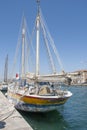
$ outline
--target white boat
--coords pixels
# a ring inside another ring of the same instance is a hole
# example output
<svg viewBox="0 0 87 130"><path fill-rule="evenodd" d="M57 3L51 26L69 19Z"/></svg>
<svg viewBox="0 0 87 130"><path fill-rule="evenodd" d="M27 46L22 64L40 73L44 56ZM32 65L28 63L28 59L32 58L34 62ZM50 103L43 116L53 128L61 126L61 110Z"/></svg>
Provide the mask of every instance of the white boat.
<svg viewBox="0 0 87 130"><path fill-rule="evenodd" d="M25 73L25 46L25 38L26 30L24 22L24 20L23 19L22 34L22 63L21 61L22 66L21 75L19 75L19 79L18 77L13 84L8 87L8 98L10 102L12 102L17 109L25 111L38 112L44 112L51 111L57 109L58 109L59 106L64 104L67 100L69 98L73 95L72 94L71 92L67 90L63 90L59 88L58 83L60 81L62 81L66 79L65 74L59 75L61 74L56 73L56 72L50 50L48 44L45 30L45 26L42 20L40 8L40 2L41 1L37 0L38 8L38 12L36 18L36 23L35 21L36 27L36 72L34 73L29 73L31 72ZM42 27L43 35L44 35L44 39L47 49L48 53L51 63L53 70L53 74L41 75L39 72L39 55L40 37L40 26ZM56 55L57 53L57 51L55 47L54 43L52 43L53 48L55 52ZM52 42L52 39L51 40ZM57 57L58 59L58 56ZM59 61L60 63L60 60Z"/></svg>

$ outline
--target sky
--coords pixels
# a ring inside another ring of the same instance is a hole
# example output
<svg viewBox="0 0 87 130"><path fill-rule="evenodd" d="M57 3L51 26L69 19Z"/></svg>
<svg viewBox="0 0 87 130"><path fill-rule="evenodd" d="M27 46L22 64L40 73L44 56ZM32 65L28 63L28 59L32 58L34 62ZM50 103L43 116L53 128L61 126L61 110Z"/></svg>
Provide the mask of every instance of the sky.
<svg viewBox="0 0 87 130"><path fill-rule="evenodd" d="M83 69L87 69L87 0L41 0L40 5L43 15L49 29L51 35L55 43L57 50L58 50L61 61L66 72L70 72ZM37 7L36 0L0 0L0 62L0 78L2 78L3 77L5 60L7 53L9 57L9 64L8 62L9 68L9 72L11 71L13 63L15 53L16 49L19 31L21 21L23 13L24 13L26 18L29 32L31 33L33 27L37 12Z"/></svg>

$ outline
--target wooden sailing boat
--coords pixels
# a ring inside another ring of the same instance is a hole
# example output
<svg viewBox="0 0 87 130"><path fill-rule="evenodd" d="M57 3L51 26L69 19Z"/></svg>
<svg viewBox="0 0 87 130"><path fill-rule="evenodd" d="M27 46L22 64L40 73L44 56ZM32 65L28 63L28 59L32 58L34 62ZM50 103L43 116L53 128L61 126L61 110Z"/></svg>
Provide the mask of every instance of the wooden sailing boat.
<svg viewBox="0 0 87 130"><path fill-rule="evenodd" d="M7 90L8 86L8 77L7 79L8 75L8 54L6 57L4 70L4 80L0 85L0 90L5 91Z"/></svg>
<svg viewBox="0 0 87 130"><path fill-rule="evenodd" d="M72 94L70 91L67 91L61 90L57 87L58 85L55 88L55 84L57 84L58 80L62 79L62 75L55 73L55 69L53 67L54 73L52 74L41 76L39 73L39 47L40 41L39 43L40 29L40 24L41 20L40 11L40 2L41 1L37 0L38 6L38 13L36 19L36 72L35 74L29 73L26 74L25 71L25 55L24 51L25 51L24 47L25 43L25 34L26 30L24 25L23 23L22 32L22 71L21 71L22 73L20 77L16 80L14 84L8 87L8 98L14 105L17 109L25 111L38 112L45 112L57 109L59 105L63 105ZM42 23L42 26L44 34L45 35L44 25ZM49 50L48 48L49 56L51 55ZM51 62L52 60L50 56ZM46 39L45 41L47 42ZM64 77L64 74L63 75Z"/></svg>

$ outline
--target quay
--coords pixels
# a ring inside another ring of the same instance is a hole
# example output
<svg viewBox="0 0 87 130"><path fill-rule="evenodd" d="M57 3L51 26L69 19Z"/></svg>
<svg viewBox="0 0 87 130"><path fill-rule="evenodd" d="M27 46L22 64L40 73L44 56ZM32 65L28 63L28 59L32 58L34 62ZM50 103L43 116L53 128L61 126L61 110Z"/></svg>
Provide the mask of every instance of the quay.
<svg viewBox="0 0 87 130"><path fill-rule="evenodd" d="M0 90L0 129L5 130L33 130L31 127L24 119L20 114L14 107L11 103L10 104L8 100Z"/></svg>

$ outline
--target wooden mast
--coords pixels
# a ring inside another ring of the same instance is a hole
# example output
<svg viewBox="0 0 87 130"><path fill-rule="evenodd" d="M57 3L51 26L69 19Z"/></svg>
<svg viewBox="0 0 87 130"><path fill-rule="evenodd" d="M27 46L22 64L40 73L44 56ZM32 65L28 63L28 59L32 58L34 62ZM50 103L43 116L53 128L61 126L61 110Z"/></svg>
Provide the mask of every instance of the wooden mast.
<svg viewBox="0 0 87 130"><path fill-rule="evenodd" d="M36 76L39 75L39 51L40 37L40 8L39 10L40 6L40 0L37 0L38 10L38 12L36 20Z"/></svg>

